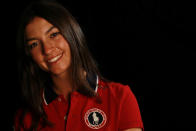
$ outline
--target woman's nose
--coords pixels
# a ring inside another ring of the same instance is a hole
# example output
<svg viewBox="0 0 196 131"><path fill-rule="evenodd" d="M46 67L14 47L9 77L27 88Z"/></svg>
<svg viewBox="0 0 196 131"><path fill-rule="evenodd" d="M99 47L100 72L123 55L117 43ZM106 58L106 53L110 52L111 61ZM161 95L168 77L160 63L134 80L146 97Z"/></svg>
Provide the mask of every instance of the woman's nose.
<svg viewBox="0 0 196 131"><path fill-rule="evenodd" d="M50 41L45 41L47 42L43 42L42 47L43 54L48 55L50 55L55 48L54 45L54 43Z"/></svg>

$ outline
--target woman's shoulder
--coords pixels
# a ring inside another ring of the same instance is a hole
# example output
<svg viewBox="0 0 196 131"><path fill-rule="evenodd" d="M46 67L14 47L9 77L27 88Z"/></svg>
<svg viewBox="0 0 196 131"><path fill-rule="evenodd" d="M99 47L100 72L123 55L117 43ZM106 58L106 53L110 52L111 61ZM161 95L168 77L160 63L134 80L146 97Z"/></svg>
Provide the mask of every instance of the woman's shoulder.
<svg viewBox="0 0 196 131"><path fill-rule="evenodd" d="M18 129L20 124L21 124L21 120L22 122L23 120L22 124L23 123L25 127L30 127L32 119L32 116L30 112L24 112L26 111L22 108L21 108L17 109L17 110L14 117L14 125L15 129Z"/></svg>
<svg viewBox="0 0 196 131"><path fill-rule="evenodd" d="M131 97L135 97L129 85L118 82L112 81L101 81L100 84L100 91L101 89L106 90L111 93L114 97L121 98Z"/></svg>

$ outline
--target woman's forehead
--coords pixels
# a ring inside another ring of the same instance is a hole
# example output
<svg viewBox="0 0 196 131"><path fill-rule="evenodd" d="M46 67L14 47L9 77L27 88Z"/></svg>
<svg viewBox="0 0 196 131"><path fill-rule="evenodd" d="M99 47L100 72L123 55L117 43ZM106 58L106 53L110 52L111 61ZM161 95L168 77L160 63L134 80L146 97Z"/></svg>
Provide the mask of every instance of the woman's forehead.
<svg viewBox="0 0 196 131"><path fill-rule="evenodd" d="M29 22L29 25L28 23L25 29L26 35L30 35L31 37L31 35L40 34L46 34L50 32L51 30L56 29L57 29L57 28L53 26L53 25L43 18L39 17L36 17L32 19L33 20Z"/></svg>

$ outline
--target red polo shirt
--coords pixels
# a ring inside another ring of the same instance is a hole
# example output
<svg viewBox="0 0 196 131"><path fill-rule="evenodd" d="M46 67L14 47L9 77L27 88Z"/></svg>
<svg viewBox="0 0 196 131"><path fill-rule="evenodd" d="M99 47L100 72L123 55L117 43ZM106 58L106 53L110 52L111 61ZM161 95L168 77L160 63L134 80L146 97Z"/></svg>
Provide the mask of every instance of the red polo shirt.
<svg viewBox="0 0 196 131"><path fill-rule="evenodd" d="M45 89L43 95L44 105L44 109L48 117L48 120L53 123L53 127L46 127L41 129L41 131L90 131L94 130L101 131L116 131L123 130L131 128L143 128L143 124L140 113L139 107L136 99L129 87L118 83L111 82L107 82L99 81L95 89L96 93L98 93L101 103L97 102L97 98L90 98L81 94L77 92L74 92L71 94L70 105L68 109L68 101L64 99L62 95L58 96L50 89ZM27 114L25 118L24 123L26 127L30 127L31 121L31 115ZM16 118L15 126L18 126L18 122Z"/></svg>

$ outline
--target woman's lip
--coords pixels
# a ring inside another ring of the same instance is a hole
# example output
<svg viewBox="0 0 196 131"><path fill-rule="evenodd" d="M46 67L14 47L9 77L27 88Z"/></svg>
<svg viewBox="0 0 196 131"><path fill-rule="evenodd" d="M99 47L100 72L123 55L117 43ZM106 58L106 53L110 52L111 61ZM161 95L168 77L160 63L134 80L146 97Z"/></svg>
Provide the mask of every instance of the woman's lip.
<svg viewBox="0 0 196 131"><path fill-rule="evenodd" d="M58 61L63 55L63 53L62 53L46 61L49 63L54 63Z"/></svg>

